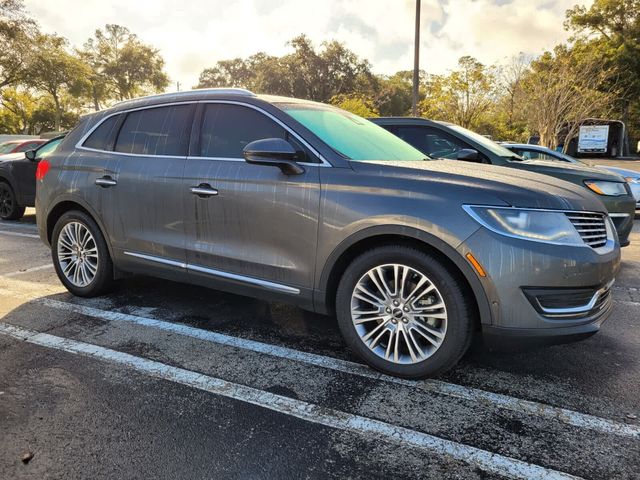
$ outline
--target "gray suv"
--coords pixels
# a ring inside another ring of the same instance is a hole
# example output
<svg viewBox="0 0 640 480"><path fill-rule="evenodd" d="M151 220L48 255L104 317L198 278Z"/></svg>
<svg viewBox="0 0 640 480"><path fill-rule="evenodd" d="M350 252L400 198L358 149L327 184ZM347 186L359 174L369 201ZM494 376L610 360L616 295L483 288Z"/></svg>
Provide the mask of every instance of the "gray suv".
<svg viewBox="0 0 640 480"><path fill-rule="evenodd" d="M294 303L305 309L336 316L347 344L368 364L384 372L408 378L425 378L450 368L463 356L475 334L481 333L513 343L519 337L558 342L594 334L611 311L610 288L621 261L616 232L601 201L581 187L551 177L488 165L470 174L467 164L425 160L425 155L379 126L334 107L295 99L256 95L244 90L216 89L160 95L129 101L83 118L52 156L38 163L36 209L40 236L51 247L54 265L61 282L76 296L95 296L107 291L114 280L126 273L141 273L266 299Z"/></svg>

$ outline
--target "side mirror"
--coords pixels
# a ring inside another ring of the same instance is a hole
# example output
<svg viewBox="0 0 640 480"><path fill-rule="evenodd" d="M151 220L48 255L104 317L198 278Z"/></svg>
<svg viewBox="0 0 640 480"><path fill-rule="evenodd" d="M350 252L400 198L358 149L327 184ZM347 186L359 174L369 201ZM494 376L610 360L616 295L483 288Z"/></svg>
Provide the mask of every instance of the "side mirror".
<svg viewBox="0 0 640 480"><path fill-rule="evenodd" d="M36 150L32 150L34 149L25 151L25 156L28 160L32 161L36 161Z"/></svg>
<svg viewBox="0 0 640 480"><path fill-rule="evenodd" d="M295 162L297 153L293 146L283 139L277 138L269 138L254 141L246 145L243 150L243 155L246 162L251 164L278 167L286 175L298 175L304 173L304 168Z"/></svg>
<svg viewBox="0 0 640 480"><path fill-rule="evenodd" d="M465 161L476 162L480 161L480 159L478 151L473 149L462 149L457 152L456 159L458 160Z"/></svg>

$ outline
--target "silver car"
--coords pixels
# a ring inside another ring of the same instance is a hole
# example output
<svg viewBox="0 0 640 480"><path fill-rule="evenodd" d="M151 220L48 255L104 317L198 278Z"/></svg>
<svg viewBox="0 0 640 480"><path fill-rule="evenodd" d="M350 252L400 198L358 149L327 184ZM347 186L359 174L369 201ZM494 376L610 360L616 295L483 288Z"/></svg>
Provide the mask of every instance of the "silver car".
<svg viewBox="0 0 640 480"><path fill-rule="evenodd" d="M409 378L422 378L443 372L457 363L476 335L490 335L511 345L532 337L547 342L574 340L596 333L612 309L610 288L620 264L620 249L615 230L602 202L578 186L551 177L489 165L475 172L453 161L434 161L378 125L328 105L288 98L256 95L244 90L215 89L154 96L121 103L109 109L83 118L52 156L37 164L37 221L41 238L51 247L53 262L61 282L76 296L102 295L125 273L140 273L275 301L288 302L319 313L335 315L347 345L368 364L384 372Z"/></svg>
<svg viewBox="0 0 640 480"><path fill-rule="evenodd" d="M555 151L543 146L527 144L503 143L503 146L524 158L525 160L558 161L581 164L587 166L589 165L573 157L562 152ZM636 216L640 211L640 172L634 170L624 169L616 167L600 165L596 167L621 175L626 180L636 201Z"/></svg>

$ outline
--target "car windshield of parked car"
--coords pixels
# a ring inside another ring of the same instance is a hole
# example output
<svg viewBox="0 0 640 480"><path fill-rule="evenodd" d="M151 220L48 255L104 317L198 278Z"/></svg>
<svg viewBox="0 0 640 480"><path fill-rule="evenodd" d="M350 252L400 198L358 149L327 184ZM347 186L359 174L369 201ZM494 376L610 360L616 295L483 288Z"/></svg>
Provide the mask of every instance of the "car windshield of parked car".
<svg viewBox="0 0 640 480"><path fill-rule="evenodd" d="M45 144L37 150L36 158L40 159L45 158L49 156L54 152L61 142L63 138L59 138L51 141Z"/></svg>
<svg viewBox="0 0 640 480"><path fill-rule="evenodd" d="M4 154L9 153L15 148L16 144L15 142L7 142L0 144L0 154Z"/></svg>
<svg viewBox="0 0 640 480"><path fill-rule="evenodd" d="M277 105L284 111L307 128L334 150L347 159L356 161L377 160L390 160L411 161L428 159L426 155L386 130L361 117L339 109L322 105L298 103Z"/></svg>
<svg viewBox="0 0 640 480"><path fill-rule="evenodd" d="M479 144L496 155L509 159L509 160L522 161L523 159L511 151L484 136L457 125L449 125L449 127L456 132L463 135Z"/></svg>

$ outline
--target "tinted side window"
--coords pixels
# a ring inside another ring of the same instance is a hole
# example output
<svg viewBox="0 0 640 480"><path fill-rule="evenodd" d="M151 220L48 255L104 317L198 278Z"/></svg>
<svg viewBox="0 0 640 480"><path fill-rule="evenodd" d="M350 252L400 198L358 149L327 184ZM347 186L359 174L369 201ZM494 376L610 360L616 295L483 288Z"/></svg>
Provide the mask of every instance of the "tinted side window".
<svg viewBox="0 0 640 480"><path fill-rule="evenodd" d="M205 107L202 123L199 155L207 157L238 158L243 158L242 149L249 143L256 140L268 138L278 138L287 139L285 129L263 114L250 108L235 105L221 104L210 104Z"/></svg>
<svg viewBox="0 0 640 480"><path fill-rule="evenodd" d="M102 150L112 150L113 142L116 133L115 130L117 126L119 115L115 115L110 117L100 124L86 140L83 145L84 147Z"/></svg>
<svg viewBox="0 0 640 480"><path fill-rule="evenodd" d="M435 158L444 158L455 159L458 151L464 149L470 148L467 144L450 135L431 127L419 126L397 126L396 135L419 150Z"/></svg>
<svg viewBox="0 0 640 480"><path fill-rule="evenodd" d="M130 112L123 123L114 150L118 152L150 155L161 155L186 156L191 128L191 105L178 105L174 106L159 107Z"/></svg>

